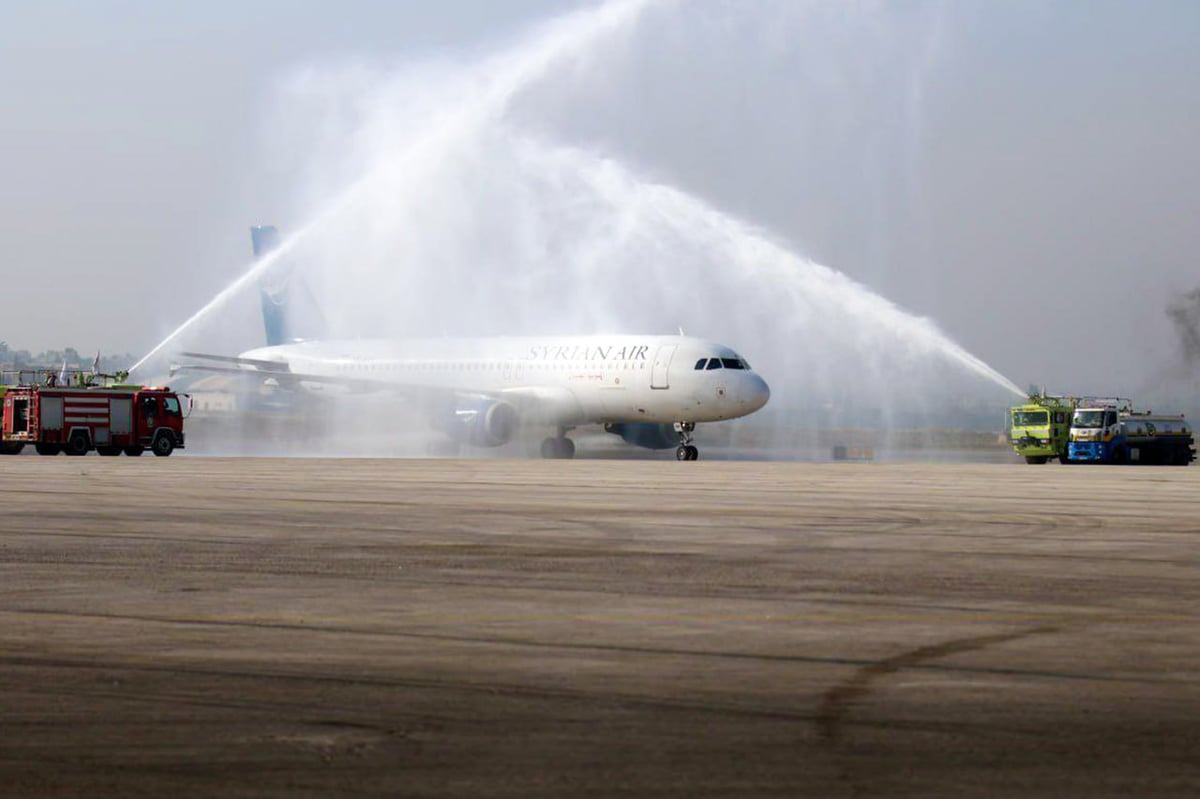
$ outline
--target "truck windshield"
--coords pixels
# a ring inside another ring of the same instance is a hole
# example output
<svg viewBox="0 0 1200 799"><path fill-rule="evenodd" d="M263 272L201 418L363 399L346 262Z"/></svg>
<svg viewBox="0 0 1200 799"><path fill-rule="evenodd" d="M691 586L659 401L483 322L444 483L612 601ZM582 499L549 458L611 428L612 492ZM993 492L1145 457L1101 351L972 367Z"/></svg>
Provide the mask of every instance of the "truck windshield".
<svg viewBox="0 0 1200 799"><path fill-rule="evenodd" d="M1044 426L1048 424L1049 418L1048 411L1013 411L1013 427Z"/></svg>
<svg viewBox="0 0 1200 799"><path fill-rule="evenodd" d="M1073 418L1072 425L1078 428L1099 428L1103 426L1104 414L1104 410L1084 410L1082 411L1076 411Z"/></svg>

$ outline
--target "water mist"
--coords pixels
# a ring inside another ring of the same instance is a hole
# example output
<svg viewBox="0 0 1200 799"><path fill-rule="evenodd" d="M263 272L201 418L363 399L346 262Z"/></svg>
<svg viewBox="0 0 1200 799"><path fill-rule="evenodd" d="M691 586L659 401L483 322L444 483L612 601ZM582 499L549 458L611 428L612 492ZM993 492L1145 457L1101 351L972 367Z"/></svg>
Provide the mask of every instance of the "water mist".
<svg viewBox="0 0 1200 799"><path fill-rule="evenodd" d="M530 334L671 333L678 329L734 346L767 378L773 389L771 416L779 424L893 424L900 412L927 409L946 396L1022 396L1021 389L942 333L932 321L906 312L843 274L798 255L778 238L662 180L649 179L600 147L563 143L531 122L537 115L513 112L530 88L605 68L602 55L628 41L648 3L614 3L554 21L506 52L466 64L417 64L390 70L305 70L292 81L288 97L317 118L325 138L313 141L303 191L311 221L146 356L140 364L216 314L223 303L285 257L321 304L323 332L328 336L401 338Z"/></svg>

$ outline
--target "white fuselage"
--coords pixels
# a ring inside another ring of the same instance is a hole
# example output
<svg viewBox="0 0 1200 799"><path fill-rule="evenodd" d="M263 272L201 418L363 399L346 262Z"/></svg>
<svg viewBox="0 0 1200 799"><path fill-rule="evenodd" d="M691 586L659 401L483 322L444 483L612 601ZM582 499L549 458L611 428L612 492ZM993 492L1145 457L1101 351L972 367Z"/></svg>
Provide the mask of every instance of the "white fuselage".
<svg viewBox="0 0 1200 799"><path fill-rule="evenodd" d="M765 381L728 347L687 336L579 336L575 337L516 337L512 338L312 341L258 348L241 354L244 359L285 363L292 373L375 384L389 384L416 391L446 391L465 396L475 395L502 398L522 407L527 417L560 425L631 422L708 422L742 417L763 407L771 394ZM308 383L305 387L328 392L330 383Z"/></svg>

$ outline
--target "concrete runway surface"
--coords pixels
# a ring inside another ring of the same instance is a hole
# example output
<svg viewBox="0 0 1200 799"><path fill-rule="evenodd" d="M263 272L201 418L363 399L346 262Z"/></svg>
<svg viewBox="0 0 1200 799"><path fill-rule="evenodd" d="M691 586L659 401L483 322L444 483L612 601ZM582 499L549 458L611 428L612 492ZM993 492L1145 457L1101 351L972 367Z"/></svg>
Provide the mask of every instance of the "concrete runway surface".
<svg viewBox="0 0 1200 799"><path fill-rule="evenodd" d="M7 796L648 796L1125 796L1196 796L1200 786L1200 468L745 463L57 458L0 458L0 794Z"/></svg>

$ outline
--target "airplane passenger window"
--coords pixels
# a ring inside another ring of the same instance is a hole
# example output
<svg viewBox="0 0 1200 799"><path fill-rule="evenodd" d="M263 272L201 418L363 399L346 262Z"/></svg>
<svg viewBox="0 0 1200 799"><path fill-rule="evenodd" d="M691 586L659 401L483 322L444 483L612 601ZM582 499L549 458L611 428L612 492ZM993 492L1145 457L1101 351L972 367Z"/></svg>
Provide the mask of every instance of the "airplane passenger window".
<svg viewBox="0 0 1200 799"><path fill-rule="evenodd" d="M696 363L694 369L697 370L703 370L707 363L707 358L700 358Z"/></svg>
<svg viewBox="0 0 1200 799"><path fill-rule="evenodd" d="M707 370L713 370L722 368L721 359L717 358L711 358L707 366Z"/></svg>
<svg viewBox="0 0 1200 799"><path fill-rule="evenodd" d="M735 358L722 358L721 360L724 368L729 369L741 370L743 367L740 361Z"/></svg>

